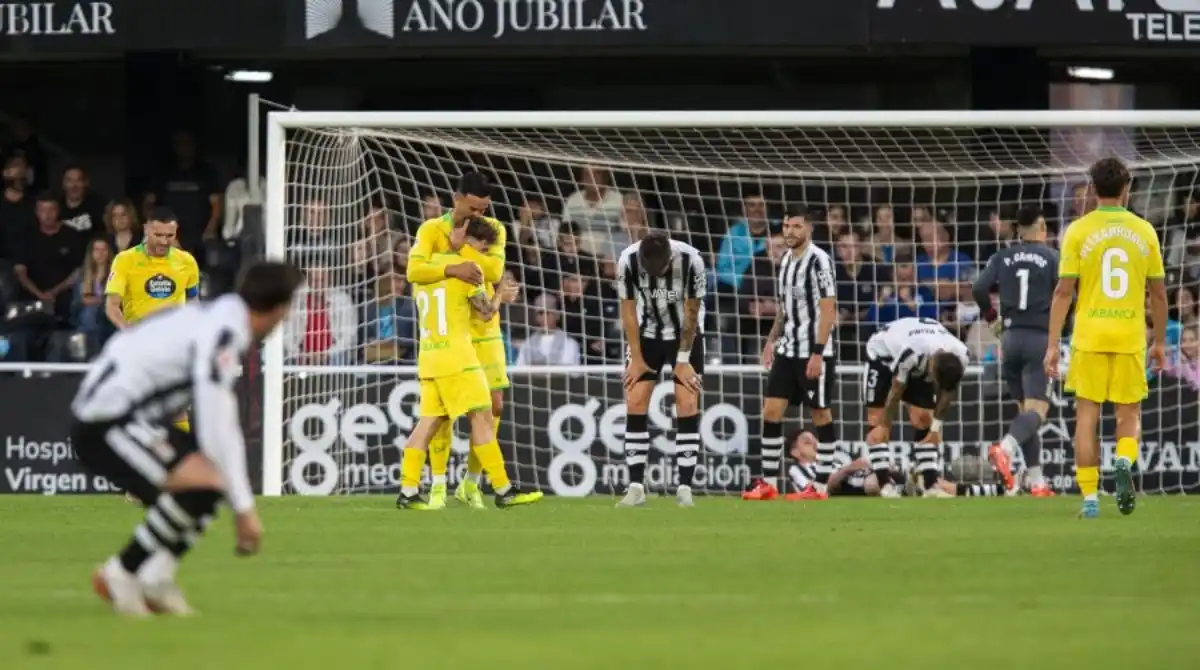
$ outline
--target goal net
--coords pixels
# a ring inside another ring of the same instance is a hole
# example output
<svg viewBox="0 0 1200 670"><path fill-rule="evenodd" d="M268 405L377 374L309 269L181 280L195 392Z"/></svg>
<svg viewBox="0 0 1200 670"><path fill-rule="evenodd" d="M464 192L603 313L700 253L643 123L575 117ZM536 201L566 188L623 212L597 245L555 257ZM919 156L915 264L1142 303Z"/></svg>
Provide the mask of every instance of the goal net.
<svg viewBox="0 0 1200 670"><path fill-rule="evenodd" d="M1049 225L1051 245L1074 217L1091 209L1084 172L1090 163L1106 154L1123 157L1136 175L1130 207L1161 229L1169 272L1172 370L1154 377L1144 408L1140 485L1147 492L1186 492L1200 488L1200 353L1196 297L1200 279L1200 191L1197 187L1200 115L1162 112L886 113L271 113L269 117L267 251L296 259L309 274L309 289L292 318L268 346L264 489L269 494L383 493L397 491L401 448L417 417L415 309L405 277L408 250L419 223L447 212L460 173L480 169L495 181L492 215L508 225L507 268L523 283L521 298L502 312L511 376L499 438L515 481L565 496L615 493L628 481L622 454L624 411L620 378L623 345L613 281L615 255L650 229L663 229L701 250L711 271L703 339L707 357L697 489L714 494L740 491L749 481L747 450L758 439L764 374L759 355L773 318L774 260L782 250L779 224L786 213L804 213L813 224L814 237L838 262L838 378L833 405L844 459L860 453L865 432L860 394L863 342L880 325L909 314L939 320L963 338L973 356L969 382L944 433L943 464L951 473L1002 437L1015 410L999 382L999 345L980 319L968 287L991 253L1011 239L1018 207L1040 206ZM1054 489L1073 489L1073 400L1058 390L1042 435L1042 465ZM652 489L674 486L671 385L663 382L655 389L649 418L655 436L647 478ZM461 429L454 441L450 485L463 475L468 443ZM912 435L908 428L893 432L895 461L907 466ZM1114 454L1112 417L1104 424L1103 465L1107 473ZM791 429L803 429L806 417L792 417Z"/></svg>

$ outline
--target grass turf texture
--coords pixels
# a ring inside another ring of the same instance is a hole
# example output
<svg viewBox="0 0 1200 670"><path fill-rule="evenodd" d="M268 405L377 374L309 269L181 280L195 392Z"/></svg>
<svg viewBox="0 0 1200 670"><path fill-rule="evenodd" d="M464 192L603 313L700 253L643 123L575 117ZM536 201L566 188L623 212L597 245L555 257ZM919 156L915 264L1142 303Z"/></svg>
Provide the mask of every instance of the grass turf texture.
<svg viewBox="0 0 1200 670"><path fill-rule="evenodd" d="M1107 498L1099 521L1076 520L1078 499L838 500L819 503L747 503L726 499L699 499L697 509L681 510L659 497L646 509L614 510L609 499L558 500L511 511L450 509L442 513L397 512L390 497L264 500L265 554L249 560L232 557L232 527L226 513L184 567L180 579L203 616L189 620L121 621L112 616L89 591L90 569L127 537L140 512L115 497L36 497L0 496L0 668L230 669L517 667L557 669L818 667L833 668L1194 668L1200 655L1200 499L1176 497L1142 498L1135 516L1122 518Z"/></svg>

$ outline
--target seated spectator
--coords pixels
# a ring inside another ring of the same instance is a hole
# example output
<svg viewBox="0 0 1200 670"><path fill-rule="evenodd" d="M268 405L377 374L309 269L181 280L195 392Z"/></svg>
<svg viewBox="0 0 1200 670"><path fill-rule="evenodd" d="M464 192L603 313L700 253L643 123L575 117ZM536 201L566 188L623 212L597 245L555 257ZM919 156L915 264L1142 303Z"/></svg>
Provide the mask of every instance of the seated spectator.
<svg viewBox="0 0 1200 670"><path fill-rule="evenodd" d="M177 214L181 247L194 255L203 270L207 262L206 242L219 240L221 232L223 195L224 188L215 169L200 157L198 145L195 135L187 131L177 131L172 138L172 148L173 161L161 172L158 180L146 198L155 205L168 207Z"/></svg>
<svg viewBox="0 0 1200 670"><path fill-rule="evenodd" d="M844 206L835 204L828 207L826 213L825 221L814 228L814 242L828 253L833 253L833 248L839 238L845 233L853 231Z"/></svg>
<svg viewBox="0 0 1200 670"><path fill-rule="evenodd" d="M939 315L937 303L930 289L917 283L915 267L907 258L900 258L894 267L894 282L882 288L876 304L871 307L864 318L864 322L883 325L901 318L914 317L937 319Z"/></svg>
<svg viewBox="0 0 1200 670"><path fill-rule="evenodd" d="M611 175L607 170L594 166L584 166L579 170L578 179L580 187L565 200L562 216L563 220L575 224L581 249L593 255L601 254L608 244L609 237L615 229L619 228L623 206L622 194L611 185Z"/></svg>
<svg viewBox="0 0 1200 670"><path fill-rule="evenodd" d="M1181 380L1190 386L1193 390L1200 391L1200 330L1194 327L1190 327L1182 330L1180 343L1176 355L1172 356L1166 371L1168 375Z"/></svg>
<svg viewBox="0 0 1200 670"><path fill-rule="evenodd" d="M891 281L890 267L870 260L864 252L857 234L847 229L837 239L835 247L837 293L839 357L843 360L858 360L861 346L869 334L861 325L870 309L876 304L879 287Z"/></svg>
<svg viewBox="0 0 1200 670"><path fill-rule="evenodd" d="M373 283L376 278L384 276L393 272L395 259L394 255L395 245L401 236L392 230L390 213L383 208L372 207L368 212L363 222L362 236L355 246L354 254L359 275L369 283Z"/></svg>
<svg viewBox="0 0 1200 670"><path fill-rule="evenodd" d="M419 223L443 216L447 212L447 208L440 197L435 193L431 191L427 191L422 195L421 202L421 221ZM415 233L415 228L411 233Z"/></svg>
<svg viewBox="0 0 1200 670"><path fill-rule="evenodd" d="M748 191L742 199L743 217L733 222L723 238L715 259L715 274L718 293L734 294L741 288L744 275L752 264L755 257L767 252L770 233L779 229L779 224L768 219L766 201L759 191ZM807 217L807 212L797 210L794 215Z"/></svg>
<svg viewBox="0 0 1200 670"><path fill-rule="evenodd" d="M116 330L105 314L105 287L114 253L107 240L103 238L96 238L90 241L83 263L81 278L75 288L72 311L74 324L85 337L87 356L90 359L98 353L107 339Z"/></svg>
<svg viewBox="0 0 1200 670"><path fill-rule="evenodd" d="M329 266L326 258L310 254L306 270L307 282L297 293L294 307L284 327L285 348L290 363L301 365L348 365L353 363L354 351L357 341L358 327L355 303L347 290L330 285Z"/></svg>
<svg viewBox="0 0 1200 670"><path fill-rule="evenodd" d="M533 307L536 325L520 348L516 365L537 366L562 365L578 365L582 363L581 349L579 344L564 331L559 328L559 315L557 299L545 292L534 300Z"/></svg>
<svg viewBox="0 0 1200 670"><path fill-rule="evenodd" d="M645 208L640 196L636 193L631 192L624 195L622 213L619 227L613 229L606 248L599 255L601 276L611 279L616 278L616 268L615 264L621 253L632 244L643 239L650 230L650 226Z"/></svg>
<svg viewBox="0 0 1200 670"><path fill-rule="evenodd" d="M907 242L901 242L896 236L893 208L889 205L881 205L876 209L871 238L869 242L868 254L875 262L891 264L895 258L897 245L907 246Z"/></svg>
<svg viewBox="0 0 1200 670"><path fill-rule="evenodd" d="M395 240L393 248L393 271L406 277L409 261L409 256L412 246L412 239L406 235L399 235Z"/></svg>
<svg viewBox="0 0 1200 670"><path fill-rule="evenodd" d="M414 362L416 351L416 315L413 300L408 294L408 285L403 276L394 272L380 277L376 280L373 299L365 305L362 322L363 361L368 364Z"/></svg>
<svg viewBox="0 0 1200 670"><path fill-rule="evenodd" d="M14 274L22 290L21 298L29 303L25 311L32 317L10 336L12 359L30 361L66 361L66 340L69 336L73 289L78 281L86 247L84 239L78 232L64 226L59 218L59 207L56 197L47 193L39 197L36 204L37 227L25 238L22 250L15 263Z"/></svg>
<svg viewBox="0 0 1200 670"><path fill-rule="evenodd" d="M542 197L536 194L531 194L526 196L519 210L519 220L514 224L515 232L514 236L520 255L510 254L510 260L537 264L541 252L555 249L557 245L557 235L562 223L559 219L550 214Z"/></svg>
<svg viewBox="0 0 1200 670"><path fill-rule="evenodd" d="M600 262L595 256L582 248L577 233L578 227L572 222L563 222L558 235L558 249L542 254L541 266L534 268L523 266L521 280L525 287L527 297L531 299L544 291L550 294L560 293L561 287L561 279L563 275L572 273L587 277L600 278Z"/></svg>
<svg viewBox="0 0 1200 670"><path fill-rule="evenodd" d="M101 232L100 228L103 222L106 205L106 199L93 191L87 174L81 166L69 166L64 170L62 178L62 194L59 201L61 218L64 225L90 237Z"/></svg>
<svg viewBox="0 0 1200 670"><path fill-rule="evenodd" d="M10 156L4 163L2 174L3 182L0 192L0 259L15 261L22 248L24 237L36 227L36 217L34 211L34 200L29 193L27 181L28 163L23 155Z"/></svg>
<svg viewBox="0 0 1200 670"><path fill-rule="evenodd" d="M779 263L788 250L783 234L772 234L765 252L755 256L749 270L744 276L741 289L738 295L738 319L735 324L735 332L723 332L722 352L729 354L734 362L749 362L758 360L761 354L765 336L769 333L777 313L777 288Z"/></svg>
<svg viewBox="0 0 1200 670"><path fill-rule="evenodd" d="M114 200L108 204L104 217L104 221L109 243L113 250L114 255L139 244L142 237L142 225L136 208L130 199L123 198Z"/></svg>
<svg viewBox="0 0 1200 670"><path fill-rule="evenodd" d="M924 224L919 228L922 244L922 254L918 257L917 272L917 280L929 289L944 311L956 310L964 295L969 299L969 283L974 279L975 267L971 259L951 245L949 231L940 224L931 221Z"/></svg>
<svg viewBox="0 0 1200 670"><path fill-rule="evenodd" d="M615 295L604 296L606 286L599 279L574 272L564 274L561 283L562 312L564 317L564 331L583 345L584 356L589 364L599 364L620 358L619 337L609 337L609 326L619 322L619 308Z"/></svg>

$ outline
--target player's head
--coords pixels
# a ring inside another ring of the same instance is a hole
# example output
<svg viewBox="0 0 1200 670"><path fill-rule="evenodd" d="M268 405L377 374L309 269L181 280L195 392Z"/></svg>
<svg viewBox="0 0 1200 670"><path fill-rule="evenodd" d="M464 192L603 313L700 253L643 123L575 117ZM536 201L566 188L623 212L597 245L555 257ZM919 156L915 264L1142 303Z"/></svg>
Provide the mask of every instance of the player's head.
<svg viewBox="0 0 1200 670"><path fill-rule="evenodd" d="M661 231L652 231L641 241L638 251L638 258L642 268L651 276L662 276L666 274L671 264L671 249L669 237Z"/></svg>
<svg viewBox="0 0 1200 670"><path fill-rule="evenodd" d="M494 227L482 219L477 217L473 217L467 220L466 243L474 248L478 251L483 252L489 247L493 245L497 242L498 236Z"/></svg>
<svg viewBox="0 0 1200 670"><path fill-rule="evenodd" d="M476 171L468 171L461 176L455 193L452 215L455 222L461 224L473 217L485 216L491 203L492 184L483 173Z"/></svg>
<svg viewBox="0 0 1200 670"><path fill-rule="evenodd" d="M278 261L257 261L244 268L238 280L236 292L250 311L251 329L255 339L260 340L267 336L286 316L291 306L294 295L303 281L303 276L300 270L292 264Z"/></svg>
<svg viewBox="0 0 1200 670"><path fill-rule="evenodd" d="M144 241L149 254L158 256L165 254L175 240L177 233L177 218L173 211L166 207L156 207L151 212L144 227Z"/></svg>
<svg viewBox="0 0 1200 670"><path fill-rule="evenodd" d="M1129 170L1119 158L1109 157L1098 160L1089 170L1090 180L1097 199L1118 200L1122 203L1127 202L1131 180L1131 176Z"/></svg>
<svg viewBox="0 0 1200 670"><path fill-rule="evenodd" d="M1016 222L1018 236L1023 240L1033 242L1045 242L1047 230L1044 216L1040 209L1034 206L1025 206L1018 211Z"/></svg>
<svg viewBox="0 0 1200 670"><path fill-rule="evenodd" d="M794 206L789 208L787 217L783 223L782 232L788 247L794 249L801 247L807 243L811 236L811 228L807 209L802 206Z"/></svg>
<svg viewBox="0 0 1200 670"><path fill-rule="evenodd" d="M955 391L965 375L965 366L961 359L952 352L940 351L932 356L928 364L930 375L939 391Z"/></svg>
<svg viewBox="0 0 1200 670"><path fill-rule="evenodd" d="M800 430L792 434L789 440L789 452L792 458L801 463L814 463L817 459L817 447L818 443L815 436L812 432L804 430Z"/></svg>

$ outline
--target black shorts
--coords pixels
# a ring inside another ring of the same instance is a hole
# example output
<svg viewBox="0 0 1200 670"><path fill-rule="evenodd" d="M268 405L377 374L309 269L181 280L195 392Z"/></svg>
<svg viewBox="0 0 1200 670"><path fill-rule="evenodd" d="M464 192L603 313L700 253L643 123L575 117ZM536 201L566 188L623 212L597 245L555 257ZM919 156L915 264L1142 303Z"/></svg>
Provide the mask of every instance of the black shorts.
<svg viewBox="0 0 1200 670"><path fill-rule="evenodd" d="M806 372L809 358L792 358L776 355L769 370L765 392L765 398L783 398L788 400L790 405L804 405L812 409L827 409L831 407L836 371L836 362L830 357L823 358L823 366L821 374L817 379L808 379Z"/></svg>
<svg viewBox="0 0 1200 670"><path fill-rule="evenodd" d="M1052 384L1045 372L1043 361L1048 344L1048 333L1031 329L1013 329L1004 332L1001 341L1002 360L1001 365L1001 375L1011 397L1019 402L1028 399L1045 401L1049 399Z"/></svg>
<svg viewBox="0 0 1200 670"><path fill-rule="evenodd" d="M863 383L863 400L868 408L881 408L886 406L887 398L893 382L893 373L889 365L876 359L868 359L866 372ZM902 397L904 403L932 411L936 406L936 388L931 381L919 378L910 378Z"/></svg>
<svg viewBox="0 0 1200 670"><path fill-rule="evenodd" d="M199 450L193 434L171 425L161 426L133 420L124 421L76 422L71 429L72 445L81 463L92 473L104 476L114 485L130 493L146 504L152 503L157 497L172 470L188 455Z"/></svg>
<svg viewBox="0 0 1200 670"><path fill-rule="evenodd" d="M643 338L640 341L643 360L649 369L638 381L659 381L663 368L674 367L679 348L678 340L659 340ZM698 334L693 343L689 361L697 374L703 374L705 358L704 341L702 335ZM631 358L631 352L627 346L626 353L626 363Z"/></svg>

